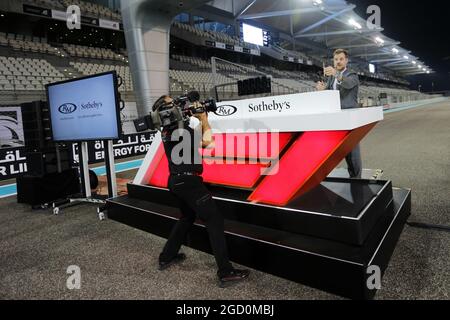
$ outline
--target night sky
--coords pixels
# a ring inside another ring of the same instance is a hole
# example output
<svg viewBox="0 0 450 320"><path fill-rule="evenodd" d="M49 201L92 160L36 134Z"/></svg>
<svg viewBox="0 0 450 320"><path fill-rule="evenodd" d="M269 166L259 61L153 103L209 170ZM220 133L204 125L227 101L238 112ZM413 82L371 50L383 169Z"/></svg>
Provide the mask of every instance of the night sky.
<svg viewBox="0 0 450 320"><path fill-rule="evenodd" d="M413 88L417 89L418 85L422 85L422 91L431 91L434 83L434 91L450 90L450 10L448 6L448 0L421 1L401 0L349 0L358 7L354 10L362 17L367 17L366 9L370 4L378 5L381 9L381 27L384 28L383 34L397 41L401 41L400 47L408 50L436 72L435 74L425 75L420 75L408 78L411 83Z"/></svg>

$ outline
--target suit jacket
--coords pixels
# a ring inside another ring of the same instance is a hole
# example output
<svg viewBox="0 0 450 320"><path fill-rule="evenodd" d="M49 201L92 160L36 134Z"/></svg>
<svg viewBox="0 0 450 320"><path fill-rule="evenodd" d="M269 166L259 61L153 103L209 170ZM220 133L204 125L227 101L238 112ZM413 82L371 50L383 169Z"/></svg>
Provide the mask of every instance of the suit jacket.
<svg viewBox="0 0 450 320"><path fill-rule="evenodd" d="M348 70L348 69L344 72L342 82L337 84L337 88L340 92L341 106L342 109L359 108L358 100L359 84L359 79L357 73ZM329 77L327 83L327 90L333 90L333 85L336 77Z"/></svg>

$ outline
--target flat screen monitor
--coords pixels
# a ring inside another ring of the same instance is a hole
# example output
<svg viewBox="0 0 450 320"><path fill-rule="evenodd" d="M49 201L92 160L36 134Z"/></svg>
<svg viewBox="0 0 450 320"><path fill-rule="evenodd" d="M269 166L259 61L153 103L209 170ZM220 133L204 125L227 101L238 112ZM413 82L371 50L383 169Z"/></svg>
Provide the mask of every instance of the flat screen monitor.
<svg viewBox="0 0 450 320"><path fill-rule="evenodd" d="M259 28L243 23L242 26L243 38L244 42L246 42L261 46L264 46L264 38L263 29Z"/></svg>
<svg viewBox="0 0 450 320"><path fill-rule="evenodd" d="M121 132L119 101L117 87L117 76L115 71L108 72L46 85L47 100L49 107L52 134L54 142L60 142L104 140L118 139Z"/></svg>

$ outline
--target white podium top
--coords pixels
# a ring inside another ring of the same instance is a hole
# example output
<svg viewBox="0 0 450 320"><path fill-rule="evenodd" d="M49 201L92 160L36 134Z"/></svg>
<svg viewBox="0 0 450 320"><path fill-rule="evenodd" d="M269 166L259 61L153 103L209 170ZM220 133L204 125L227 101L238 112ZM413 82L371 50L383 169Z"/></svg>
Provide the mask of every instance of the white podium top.
<svg viewBox="0 0 450 320"><path fill-rule="evenodd" d="M376 122L383 120L383 111L382 107L341 110L339 92L333 90L325 91L276 96L234 101L230 101L217 103L218 108L217 113L209 113L209 119L214 132L220 132L224 133L228 131L252 133L262 130L285 132L352 130Z"/></svg>

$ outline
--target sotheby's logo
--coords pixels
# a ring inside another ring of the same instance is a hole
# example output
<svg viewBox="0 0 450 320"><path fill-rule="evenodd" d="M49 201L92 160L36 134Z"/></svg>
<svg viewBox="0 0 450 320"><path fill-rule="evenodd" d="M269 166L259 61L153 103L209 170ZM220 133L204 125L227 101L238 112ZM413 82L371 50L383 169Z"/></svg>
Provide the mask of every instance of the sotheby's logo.
<svg viewBox="0 0 450 320"><path fill-rule="evenodd" d="M236 113L237 112L237 108L235 106L229 105L222 105L221 107L220 105L214 113L219 116L230 116Z"/></svg>
<svg viewBox="0 0 450 320"><path fill-rule="evenodd" d="M85 110L88 109L100 109L98 108L102 107L102 103L100 102L92 101L94 102L90 102L83 104L81 104L81 109Z"/></svg>
<svg viewBox="0 0 450 320"><path fill-rule="evenodd" d="M281 112L285 110L289 110L291 107L291 102L288 101L280 102L274 100L270 103L265 102L267 101L263 101L259 104L252 104L254 103L249 104L248 109L249 107L249 112L257 112L276 111Z"/></svg>
<svg viewBox="0 0 450 320"><path fill-rule="evenodd" d="M71 103L66 103L62 105L58 108L58 111L63 114L70 114L76 111L77 110L77 106L75 104Z"/></svg>

